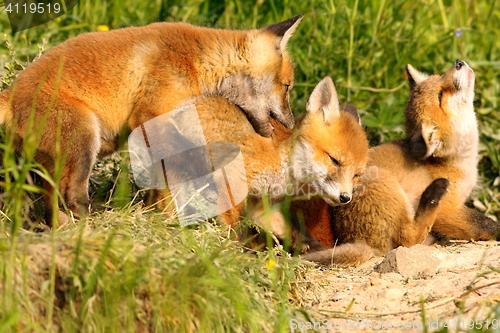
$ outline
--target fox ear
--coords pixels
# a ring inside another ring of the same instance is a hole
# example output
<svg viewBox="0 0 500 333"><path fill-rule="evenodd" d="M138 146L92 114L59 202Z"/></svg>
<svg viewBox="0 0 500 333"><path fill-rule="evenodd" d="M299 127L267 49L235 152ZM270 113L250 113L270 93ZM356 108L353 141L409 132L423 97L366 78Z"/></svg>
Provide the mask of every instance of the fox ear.
<svg viewBox="0 0 500 333"><path fill-rule="evenodd" d="M279 23L275 23L263 28L263 30L268 31L280 38L277 45L279 49L284 50L291 36L300 22L304 15L301 14L286 21L284 21Z"/></svg>
<svg viewBox="0 0 500 333"><path fill-rule="evenodd" d="M412 65L408 64L407 63L406 70L410 86L410 89L413 90L416 85L428 78L428 75L427 75L416 70Z"/></svg>
<svg viewBox="0 0 500 333"><path fill-rule="evenodd" d="M411 141L410 154L416 158L424 160L432 155L441 147L442 143L439 136L439 131L437 130L435 125L424 122L422 124L421 133L413 137Z"/></svg>
<svg viewBox="0 0 500 333"><path fill-rule="evenodd" d="M306 109L309 114L319 112L321 112L324 118L325 122L330 122L334 120L340 116L340 110L337 92L334 84L332 79L328 76L318 83L318 84L314 89L306 105Z"/></svg>

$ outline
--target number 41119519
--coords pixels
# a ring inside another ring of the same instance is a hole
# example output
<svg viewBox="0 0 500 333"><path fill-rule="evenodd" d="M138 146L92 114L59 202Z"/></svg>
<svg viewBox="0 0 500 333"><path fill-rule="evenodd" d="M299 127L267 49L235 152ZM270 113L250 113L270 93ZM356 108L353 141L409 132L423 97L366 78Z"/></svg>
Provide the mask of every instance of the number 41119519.
<svg viewBox="0 0 500 333"><path fill-rule="evenodd" d="M61 6L58 2L53 4L49 2L50 3L33 3L27 4L25 3L21 5L17 4L8 3L8 4L5 10L9 13L18 14L24 13L25 14L29 13L36 14L34 13L41 14L45 12L50 13L59 13L61 10Z"/></svg>
<svg viewBox="0 0 500 333"><path fill-rule="evenodd" d="M445 320L443 327L454 329L458 328L463 329L467 328L472 329L492 328L495 329L499 328L499 319L495 319L490 320L486 319L487 320L473 319L466 319L456 320L458 319L450 320Z"/></svg>

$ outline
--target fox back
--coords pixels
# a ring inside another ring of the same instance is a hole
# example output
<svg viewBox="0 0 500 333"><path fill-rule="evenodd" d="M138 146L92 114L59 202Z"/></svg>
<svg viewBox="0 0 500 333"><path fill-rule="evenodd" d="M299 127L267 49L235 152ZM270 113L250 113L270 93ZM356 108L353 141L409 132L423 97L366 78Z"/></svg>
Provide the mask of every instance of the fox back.
<svg viewBox="0 0 500 333"><path fill-rule="evenodd" d="M259 133L269 136L269 115L274 116L288 128L293 128L293 118L289 109L288 94L294 80L292 63L286 49L287 42L301 19L301 15L287 21L256 30L236 31L198 27L183 23L157 23L144 27L125 28L107 32L97 32L80 35L54 47L20 74L14 85L11 110L13 115L30 111L37 89L37 112L47 111L50 100L56 96L62 102L77 102L98 116L104 137L114 136L128 120L132 129L155 116L173 110L183 99L195 96L220 95L243 109Z"/></svg>

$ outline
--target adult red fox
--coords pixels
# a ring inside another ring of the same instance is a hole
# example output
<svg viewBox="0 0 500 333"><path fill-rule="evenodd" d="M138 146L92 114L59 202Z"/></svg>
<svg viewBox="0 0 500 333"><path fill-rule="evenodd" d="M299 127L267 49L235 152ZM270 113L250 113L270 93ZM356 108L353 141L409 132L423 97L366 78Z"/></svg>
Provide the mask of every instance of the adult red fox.
<svg viewBox="0 0 500 333"><path fill-rule="evenodd" d="M77 216L89 210L88 183L91 170L97 158L117 150L119 133L132 129L157 116L173 110L182 102L194 97L218 95L241 108L259 134L268 137L273 133L269 118L275 118L288 129L294 128L294 120L289 107L289 92L294 82L293 67L285 46L303 16L299 15L284 22L272 24L264 28L246 31L236 31L202 28L183 23L157 23L146 26L83 34L56 46L21 72L13 84L0 94L0 120L17 136L16 149L21 151L24 141L37 146L35 160L53 174L57 163L65 156L59 190L68 208ZM50 195L45 198L47 202L55 190L46 182L44 186ZM49 204L47 222L51 222Z"/></svg>
<svg viewBox="0 0 500 333"><path fill-rule="evenodd" d="M405 114L407 137L370 149L366 174L358 184L359 193L349 205L328 208L321 202L317 202L316 212L324 212L320 219L310 218L311 203L300 203L306 225L310 234L329 247L340 245L335 248L311 254L311 258L327 263L352 264L366 260L370 255L372 250L381 255L398 246L411 246L424 241L430 230L455 238L479 240L499 239L500 224L478 212L463 205L477 181L478 141L478 130L473 106L475 73L464 61L456 60L450 69L442 75L425 76L408 64L407 69L411 91Z"/></svg>

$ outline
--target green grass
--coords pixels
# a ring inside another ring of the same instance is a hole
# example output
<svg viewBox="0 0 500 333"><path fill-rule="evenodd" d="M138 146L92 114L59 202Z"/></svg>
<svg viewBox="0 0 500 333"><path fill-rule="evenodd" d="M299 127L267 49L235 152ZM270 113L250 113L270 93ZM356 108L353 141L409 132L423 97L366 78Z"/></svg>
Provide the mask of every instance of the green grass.
<svg viewBox="0 0 500 333"><path fill-rule="evenodd" d="M14 237L8 229L0 232L0 271L2 275L0 286L0 331L116 332L139 332L145 330L155 332L222 332L229 328L236 332L286 332L287 318L294 313L293 307L288 307L288 295L294 276L295 261L279 255L277 249L257 256L246 253L240 244L229 240L223 229L208 222L193 228L180 228L173 220L137 207L130 207L124 210L110 211L61 229L54 233L37 233L21 230ZM277 263L272 267L266 265L271 259Z"/></svg>
<svg viewBox="0 0 500 333"><path fill-rule="evenodd" d="M3 173L11 175L2 180L6 189L1 195L3 216L0 223L0 331L44 332L51 331L113 332L149 330L159 332L208 332L217 331L254 332L259 331L276 332L287 331L287 320L298 315L295 303L290 301L297 268L295 262L277 255L276 250L253 255L246 254L242 246L229 240L223 229L206 223L195 228L181 229L170 219L135 205L135 190L128 185L126 174L122 172L113 197L106 195L119 175L119 160L102 162L92 178L92 187L97 199L108 203L114 209L50 232L36 233L38 225L26 223L33 213L22 203L28 190L36 190L27 173L36 166L28 152L23 163L14 163L10 144L0 147L3 152ZM490 216L500 218L500 43L500 2L472 0L366 1L361 0L339 1L328 0L296 1L187 0L117 1L80 0L79 4L68 14L41 26L11 35L6 12L0 13L0 26L9 44L0 43L0 70L2 89L9 85L15 73L46 49L80 33L96 31L101 24L114 29L133 25L139 26L158 21L181 21L223 28L250 28L259 27L303 13L304 17L288 47L296 66L296 83L292 93L292 106L296 114L302 113L309 94L322 77L329 75L335 80L342 101L357 104L373 145L403 135L402 116L408 93L404 70L408 62L423 72L438 73L445 71L457 57L467 61L476 72L476 109L481 132L480 186L470 201L476 208ZM269 264L271 259L278 263L271 269Z"/></svg>

